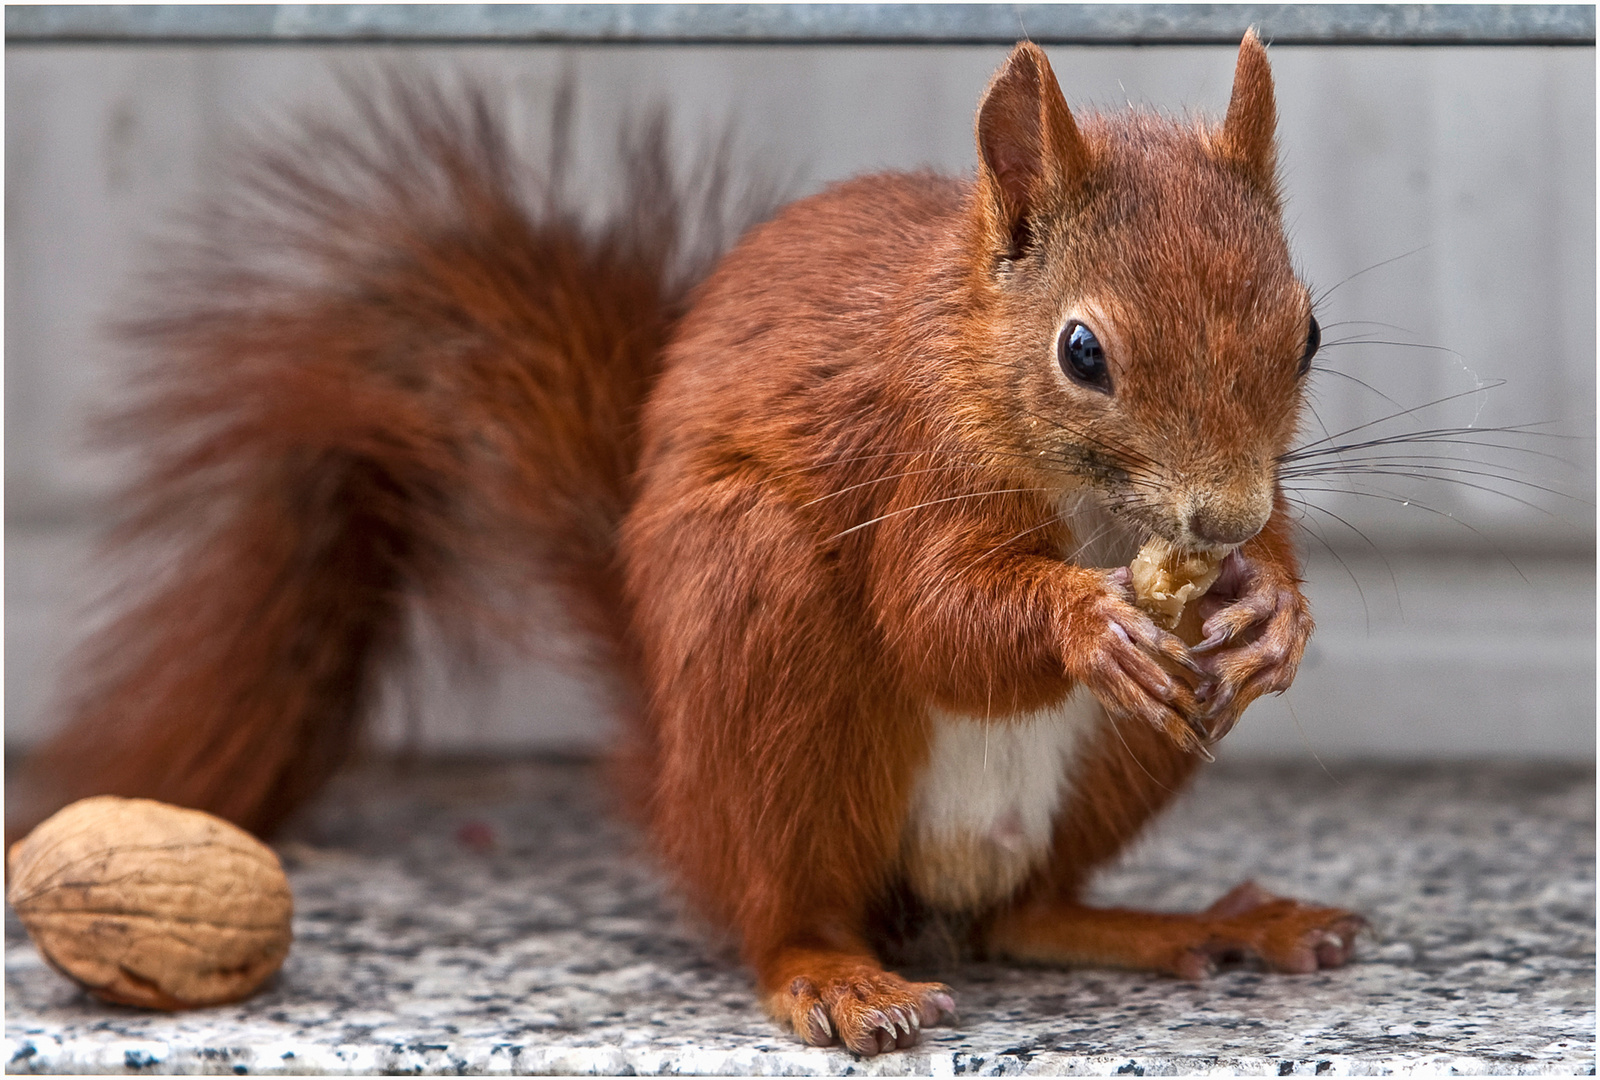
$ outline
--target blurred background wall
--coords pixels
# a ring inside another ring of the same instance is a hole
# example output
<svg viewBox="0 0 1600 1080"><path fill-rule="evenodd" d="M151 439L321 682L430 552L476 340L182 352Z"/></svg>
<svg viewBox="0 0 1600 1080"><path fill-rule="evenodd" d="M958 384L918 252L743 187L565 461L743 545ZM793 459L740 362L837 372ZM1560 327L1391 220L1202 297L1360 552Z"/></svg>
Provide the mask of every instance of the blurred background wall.
<svg viewBox="0 0 1600 1080"><path fill-rule="evenodd" d="M1297 259L1319 294L1325 346L1306 440L1354 430L1347 440L1466 425L1479 431L1383 474L1350 475L1320 486L1358 488L1361 494L1303 491L1308 588L1321 627L1293 691L1253 708L1223 752L1323 757L1593 757L1595 733L1595 61L1592 47L1332 47L1274 46L1288 218ZM17 751L48 732L63 652L95 611L85 557L116 481L117 464L85 447L85 417L115 398L121 358L104 331L127 285L151 266L148 244L203 190L240 131L278 123L292 110L337 110L333 71L382 64L476 72L502 85L536 143L552 89L570 72L577 83L580 189L605 195L607 161L621 118L665 102L686 160L731 122L749 161L789 182L794 195L863 171L924 166L970 172L974 104L1006 49L986 46L102 46L10 46L6 66L5 518L5 739ZM503 657L475 675L454 675L424 634L423 659L386 704L377 739L437 749L585 748L606 739L606 690L540 659ZM1057 74L1073 107L1219 111L1227 104L1234 50L1198 47L1050 47ZM1441 468L1470 486L1430 480Z"/></svg>

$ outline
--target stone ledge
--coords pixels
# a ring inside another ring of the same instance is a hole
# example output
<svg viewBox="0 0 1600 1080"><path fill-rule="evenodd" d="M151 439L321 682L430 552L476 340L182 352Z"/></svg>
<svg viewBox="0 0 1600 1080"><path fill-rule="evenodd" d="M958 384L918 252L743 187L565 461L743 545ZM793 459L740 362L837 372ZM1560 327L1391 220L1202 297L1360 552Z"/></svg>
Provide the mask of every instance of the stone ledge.
<svg viewBox="0 0 1600 1080"><path fill-rule="evenodd" d="M281 847L297 894L296 945L282 974L243 1004L170 1017L96 1003L44 966L7 915L7 1072L774 1074L1364 1075L1422 1073L1567 1074L1594 1072L1594 785L1592 769L1544 766L1333 766L1333 777L1314 766L1221 763L1097 890L1097 901L1174 909L1197 908L1246 876L1276 891L1363 910L1378 931L1349 968L1295 979L1234 970L1200 985L1119 972L1026 970L974 964L939 972L958 992L961 1025L932 1031L915 1050L864 1061L840 1051L804 1048L763 1016L744 973L677 911L628 830L606 815L595 768L585 763L528 762L358 769L301 821Z"/></svg>

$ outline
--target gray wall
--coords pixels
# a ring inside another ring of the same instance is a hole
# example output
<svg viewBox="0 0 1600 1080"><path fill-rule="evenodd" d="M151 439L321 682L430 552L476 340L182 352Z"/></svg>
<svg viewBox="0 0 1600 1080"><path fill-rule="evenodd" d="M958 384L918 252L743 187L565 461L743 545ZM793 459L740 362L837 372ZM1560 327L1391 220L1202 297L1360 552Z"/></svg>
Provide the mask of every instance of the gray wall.
<svg viewBox="0 0 1600 1080"><path fill-rule="evenodd" d="M1322 630L1295 690L1255 710L1225 748L1232 753L1592 756L1594 744L1595 67L1592 48L1273 48L1293 243L1308 280L1329 292L1320 309L1332 372L1317 376L1313 438L1452 395L1465 396L1370 428L1377 435L1441 426L1540 423L1540 436L1485 436L1538 453L1449 447L1450 465L1517 476L1522 485L1468 474L1493 492L1430 482L1418 475L1365 478L1366 495L1320 494L1306 518L1311 593ZM117 467L83 448L83 416L113 391L118 360L101 329L141 265L141 245L205 179L236 128L280 119L285 108L332 102L330 69L389 61L484 71L509 86L536 131L547 92L568 70L577 76L585 187L605 191L604 158L621 115L668 101L687 155L731 119L752 159L805 190L865 170L931 165L954 172L970 168L972 106L1005 50L985 47L687 47L227 48L30 46L7 49L6 220L6 735L26 744L49 726L48 686L85 590L81 556ZM492 676L449 686L438 664L424 665L417 720L427 745L551 745L603 738L603 694L540 663L507 659ZM1225 104L1233 62L1229 48L1055 48L1049 53L1073 106L1218 110ZM392 705L385 724L393 737L403 710Z"/></svg>

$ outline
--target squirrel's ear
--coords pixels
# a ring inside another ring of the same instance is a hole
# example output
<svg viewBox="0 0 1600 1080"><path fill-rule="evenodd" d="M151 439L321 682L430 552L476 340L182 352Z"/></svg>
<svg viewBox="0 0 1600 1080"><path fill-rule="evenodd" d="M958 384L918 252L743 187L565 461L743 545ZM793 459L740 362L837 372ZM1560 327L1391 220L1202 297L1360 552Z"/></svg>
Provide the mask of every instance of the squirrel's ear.
<svg viewBox="0 0 1600 1080"><path fill-rule="evenodd" d="M1270 191L1275 188L1276 166L1275 138L1276 110L1272 76L1265 48L1252 27L1246 33L1240 45L1231 97L1218 146L1224 156L1237 164L1263 189Z"/></svg>
<svg viewBox="0 0 1600 1080"><path fill-rule="evenodd" d="M1089 151L1069 110L1044 52L1031 42L1019 43L991 81L979 106L977 121L980 197L995 217L995 224L1007 234L1013 254L1027 244L1029 216L1061 202L1089 168Z"/></svg>

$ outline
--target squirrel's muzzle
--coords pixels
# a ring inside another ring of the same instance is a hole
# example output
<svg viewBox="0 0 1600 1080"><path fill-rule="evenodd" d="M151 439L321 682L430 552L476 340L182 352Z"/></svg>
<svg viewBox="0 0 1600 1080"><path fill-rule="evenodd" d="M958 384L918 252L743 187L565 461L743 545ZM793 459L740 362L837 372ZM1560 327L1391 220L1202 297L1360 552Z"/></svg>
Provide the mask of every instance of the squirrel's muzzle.
<svg viewBox="0 0 1600 1080"><path fill-rule="evenodd" d="M1204 545L1235 546L1255 536L1266 524L1272 513L1273 501L1270 486L1245 492L1229 491L1201 493L1194 497L1183 520L1186 530Z"/></svg>

